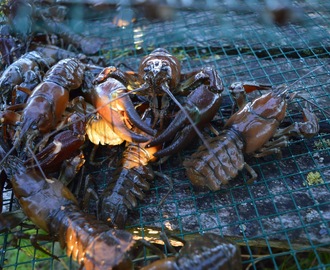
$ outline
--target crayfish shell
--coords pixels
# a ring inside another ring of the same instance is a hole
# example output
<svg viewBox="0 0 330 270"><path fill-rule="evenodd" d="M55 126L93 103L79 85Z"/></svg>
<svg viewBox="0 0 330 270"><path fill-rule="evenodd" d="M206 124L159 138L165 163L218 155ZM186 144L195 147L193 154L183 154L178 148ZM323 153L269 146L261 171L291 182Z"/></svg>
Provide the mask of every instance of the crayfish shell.
<svg viewBox="0 0 330 270"><path fill-rule="evenodd" d="M181 249L179 257L177 259L177 263L180 269L212 270L224 270L230 269L235 270L241 269L241 256L240 249L234 244L228 241L222 237L216 234L211 233L207 233L199 237L198 237L192 241L186 243L186 245Z"/></svg>
<svg viewBox="0 0 330 270"><path fill-rule="evenodd" d="M231 179L236 177L239 171L243 169L245 165L243 151L244 144L237 134L231 130L227 130L222 133L219 136L207 139L210 149L204 145L200 146L194 154L190 158L185 160L183 164L186 169L187 174L193 185L200 187L207 187L213 191L219 190L222 184L227 184Z"/></svg>
<svg viewBox="0 0 330 270"><path fill-rule="evenodd" d="M84 261L84 265L85 269L94 269L92 270L101 269L110 269L114 268L125 269L132 269L132 264L131 260L129 260L127 252L134 245L135 241L130 237L132 236L125 231L115 230L111 230L102 233L94 239L86 249Z"/></svg>
<svg viewBox="0 0 330 270"><path fill-rule="evenodd" d="M158 260L147 266L142 268L142 270L177 269L184 270L188 270L192 269L197 270L238 270L242 269L241 254L239 247L219 235L212 233L206 233L203 235L198 236L191 241L187 241L183 247L176 256Z"/></svg>
<svg viewBox="0 0 330 270"><path fill-rule="evenodd" d="M88 136L90 141L94 144L97 145L101 144L102 145L117 145L121 144L124 140L113 131L113 130L106 121L101 118L96 119L95 117L88 122L86 129L86 132Z"/></svg>

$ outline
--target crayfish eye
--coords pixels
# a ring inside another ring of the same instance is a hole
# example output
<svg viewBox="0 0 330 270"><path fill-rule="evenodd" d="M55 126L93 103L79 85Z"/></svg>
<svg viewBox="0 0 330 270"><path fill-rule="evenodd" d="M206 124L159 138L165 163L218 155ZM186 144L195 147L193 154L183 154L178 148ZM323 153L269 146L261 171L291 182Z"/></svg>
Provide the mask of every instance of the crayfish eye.
<svg viewBox="0 0 330 270"><path fill-rule="evenodd" d="M169 69L169 63L167 61L163 61L162 64L162 65L161 69L165 71Z"/></svg>
<svg viewBox="0 0 330 270"><path fill-rule="evenodd" d="M161 61L159 60L155 60L154 62L154 66L157 67L159 67L161 65Z"/></svg>

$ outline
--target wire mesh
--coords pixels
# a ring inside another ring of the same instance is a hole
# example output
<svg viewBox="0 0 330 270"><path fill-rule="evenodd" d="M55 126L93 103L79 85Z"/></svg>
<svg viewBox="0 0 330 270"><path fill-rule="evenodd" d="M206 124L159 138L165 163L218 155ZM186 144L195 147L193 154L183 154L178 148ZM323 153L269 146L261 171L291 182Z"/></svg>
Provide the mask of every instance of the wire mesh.
<svg viewBox="0 0 330 270"><path fill-rule="evenodd" d="M159 176L153 181L144 201L139 203L138 207L130 212L126 229L149 238L149 229L171 230L177 235L187 239L204 232L217 232L242 246L244 268L260 269L265 267L277 269L290 265L297 269L325 269L330 267L329 255L330 231L329 227L330 213L329 185L330 179L330 116L323 111L312 107L319 119L320 131L313 139L298 138L290 140L288 147L283 149L281 158L270 156L259 158L246 157L246 161L258 174L257 181L248 185L248 174L244 171L217 192L196 190L189 181L182 165L182 160L193 153L201 142L197 142L188 149L173 156L163 164L154 166L154 170L164 173L172 179L174 186L162 205L158 205L170 188L169 183ZM104 59L107 65L116 65L123 63L137 71L140 59L157 47L164 47L180 59L184 72L211 65L219 72L226 88L234 81L254 81L275 85L285 84L325 110L330 111L330 62L329 58L330 39L329 28L330 7L328 3L319 1L310 2L296 1L291 5L295 11L291 21L278 26L264 4L257 1L230 1L222 3L215 1L193 1L191 5L172 9L173 19L168 21L150 21L139 12L135 22L121 27L114 26L113 19L116 15L130 11L135 12L134 6L121 6L120 10L113 7L101 12L88 5L75 4L63 1L70 11L68 23L74 31L80 32L89 37L106 37L106 42L97 54ZM64 255L57 245L52 243L47 248L62 259L60 264L50 257L38 253L29 242L21 240L18 249L9 244L12 234L0 234L0 266L4 269L56 269L61 266L72 270L80 267ZM99 193L111 178L114 168L105 163L102 167L87 166L87 174L93 174ZM222 107L212 123L220 131L234 102L225 90ZM304 102L298 99L289 106L286 123L301 121ZM14 210L16 206L10 190L4 190L4 212ZM113 150L108 148L100 150L98 157L100 161ZM22 226L17 230L32 231ZM305 257L306 252L312 258L308 261Z"/></svg>

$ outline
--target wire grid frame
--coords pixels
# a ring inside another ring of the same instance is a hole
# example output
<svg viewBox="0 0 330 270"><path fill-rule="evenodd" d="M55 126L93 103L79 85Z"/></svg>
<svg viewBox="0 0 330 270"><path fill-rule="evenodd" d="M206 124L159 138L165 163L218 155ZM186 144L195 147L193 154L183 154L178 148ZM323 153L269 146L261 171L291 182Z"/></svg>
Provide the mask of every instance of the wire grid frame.
<svg viewBox="0 0 330 270"><path fill-rule="evenodd" d="M154 170L163 173L172 179L174 186L162 205L158 205L170 188L169 183L160 177L156 176L146 197L135 210L130 211L126 230L143 235L147 239L154 228L166 229L183 238L189 239L201 233L212 232L218 233L244 247L243 268L250 267L254 269L265 267L279 269L284 255L290 255L297 269L327 269L330 265L324 260L323 252L329 252L330 236L329 222L330 218L330 192L329 188L330 174L330 116L313 105L313 110L319 118L320 132L311 139L298 138L290 140L288 147L283 149L281 158L270 156L257 159L246 156L246 161L258 174L257 180L251 184L247 183L249 175L244 171L217 192L196 190L191 184L182 165L182 160L193 153L201 142L200 140L188 149L173 156L163 164L154 166ZM240 2L240 10L219 2L214 10L200 9L196 0L194 8L187 10L177 10L173 21L152 22L140 16L136 22L121 28L113 26L111 19L119 13L117 9L101 16L84 18L80 13L79 20L74 17L70 22L73 29L91 37L107 37L107 42L99 52L109 65L124 63L136 71L142 57L158 47L165 48L180 59L184 73L210 65L219 72L226 88L234 81L254 81L275 85L287 84L292 92L296 91L325 110L330 111L329 52L330 45L329 24L330 8L328 3L316 2L312 5L300 0L293 5L301 10L300 19L297 23L278 26L265 21L263 9ZM65 256L56 243L47 243L47 249L61 258L61 263L37 252L29 242L20 240L20 249L11 246L8 241L13 236L9 233L0 235L1 254L0 266L5 269L54 269L65 266L70 269L79 268L77 264ZM102 167L88 166L88 171L96 180L100 193L110 179L114 169L106 164ZM233 103L229 94L225 90L221 108L212 123L219 131L228 117ZM289 105L285 123L302 121L302 109L305 103L298 99ZM9 190L4 192L4 209L10 211L14 209L13 196ZM300 252L311 252L315 264L306 266L300 256ZM255 258L255 247L264 247L268 252L260 259ZM81 12L81 5L69 7L75 12ZM318 173L313 182L309 180L311 173ZM111 150L107 149L97 158L101 159ZM251 95L250 100L263 93L258 92ZM19 227L23 231L31 231L23 227Z"/></svg>

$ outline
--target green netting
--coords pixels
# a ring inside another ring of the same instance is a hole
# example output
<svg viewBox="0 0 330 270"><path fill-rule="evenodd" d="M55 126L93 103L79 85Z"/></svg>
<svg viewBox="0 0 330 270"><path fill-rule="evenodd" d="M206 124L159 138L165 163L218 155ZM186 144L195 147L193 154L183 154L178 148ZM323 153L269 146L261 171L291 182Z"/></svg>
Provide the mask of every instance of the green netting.
<svg viewBox="0 0 330 270"><path fill-rule="evenodd" d="M170 188L170 184L161 177L156 177L144 201L133 211L129 212L127 229L134 233L149 236L149 228L170 229L177 235L187 239L194 237L197 233L216 232L242 245L243 268L258 269L264 268L321 269L330 268L329 252L330 236L329 222L330 218L330 116L313 106L319 119L320 133L312 139L293 139L283 151L282 158L270 156L258 159L246 156L246 161L258 173L258 179L252 184L246 184L249 176L245 170L218 192L200 191L193 188L182 165L184 157L194 152L200 142L153 168L173 179L174 187L162 205L158 205ZM172 21L149 21L139 11L136 22L120 28L113 25L112 20L119 11L113 8L103 11L96 11L87 5L70 5L70 24L74 30L89 36L107 38L107 42L97 54L105 59L107 65L117 65L123 63L136 70L142 57L158 47L166 48L181 60L183 72L211 65L218 71L227 88L232 82L253 80L274 85L286 84L290 86L290 91L296 91L325 110L330 111L330 5L323 1L294 1L293 6L297 8L298 20L281 26L276 25L269 21L262 2L254 1L243 2L235 1L224 4L214 0L212 8L201 1L194 1L189 7L174 9L175 15ZM12 234L0 234L0 268L7 269L57 269L62 262L70 269L78 269L78 265L65 256L56 244L48 244L50 252L64 259L60 264L48 256L37 254L29 242L21 241L18 249L11 246L8 242ZM86 174L92 174L100 193L115 171L105 163L101 168L89 165ZM232 99L225 90L222 106L213 123L219 131L232 108ZM301 121L303 101L297 100L289 106L286 122ZM11 211L17 208L10 190L4 190L4 211ZM319 173L319 183L312 183L307 180L309 173ZM97 157L100 161L113 150L102 148ZM20 226L19 230L28 230ZM254 93L251 98L261 93Z"/></svg>

